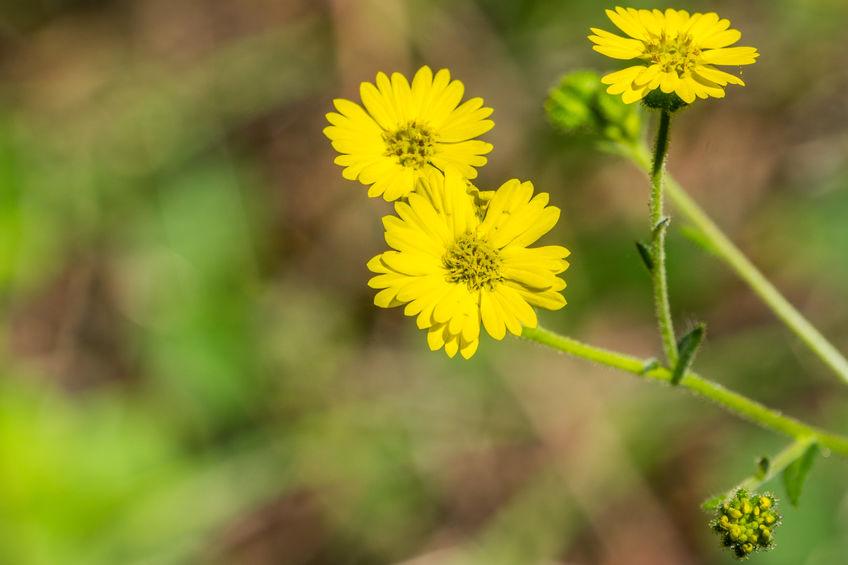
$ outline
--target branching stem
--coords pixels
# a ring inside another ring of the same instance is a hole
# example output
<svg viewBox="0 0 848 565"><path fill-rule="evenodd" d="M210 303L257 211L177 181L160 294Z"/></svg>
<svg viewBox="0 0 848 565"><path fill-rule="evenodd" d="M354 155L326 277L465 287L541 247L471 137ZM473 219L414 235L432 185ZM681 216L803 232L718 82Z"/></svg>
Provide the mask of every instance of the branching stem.
<svg viewBox="0 0 848 565"><path fill-rule="evenodd" d="M689 371L684 376L679 383L679 387L690 391L701 397L711 400L722 408L764 428L792 438L818 442L821 446L848 458L848 437L821 429L780 413L742 395ZM671 381L672 372L668 369L651 363L647 360L589 345L540 327L532 329L525 328L522 337L536 342L573 356L636 375L645 379L667 383Z"/></svg>
<svg viewBox="0 0 848 565"><path fill-rule="evenodd" d="M677 210L699 231L714 254L736 272L790 330L810 348L839 378L848 384L848 360L791 304L785 299L777 289L724 233L706 213L670 175L665 175L666 189ZM654 167L647 150L644 146L632 147L622 147L623 152L641 169L653 176Z"/></svg>

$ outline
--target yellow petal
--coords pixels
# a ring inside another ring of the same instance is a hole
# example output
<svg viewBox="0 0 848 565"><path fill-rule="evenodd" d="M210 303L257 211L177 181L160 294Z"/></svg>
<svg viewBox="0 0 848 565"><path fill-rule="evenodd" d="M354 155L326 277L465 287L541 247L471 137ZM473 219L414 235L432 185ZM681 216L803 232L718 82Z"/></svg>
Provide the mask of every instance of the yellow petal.
<svg viewBox="0 0 848 565"><path fill-rule="evenodd" d="M412 121L417 117L413 113L413 107L410 86L405 76L395 71L391 77L391 90L394 100L396 112L399 122L403 123Z"/></svg>
<svg viewBox="0 0 848 565"><path fill-rule="evenodd" d="M532 328L537 326L537 317L535 312L516 290L506 285L501 285L498 290L503 299L504 303L517 318L523 326Z"/></svg>
<svg viewBox="0 0 848 565"><path fill-rule="evenodd" d="M460 347L460 353L464 359L470 359L474 355L478 348L479 344L479 339L475 339L470 341L462 340Z"/></svg>
<svg viewBox="0 0 848 565"><path fill-rule="evenodd" d="M632 66L622 70L605 75L601 80L602 84L613 85L628 85L634 81L640 74L648 68L642 64L637 66Z"/></svg>
<svg viewBox="0 0 848 565"><path fill-rule="evenodd" d="M735 75L725 72L715 68L701 65L695 68L693 72L702 77L721 86L728 84L734 84L744 86L745 84L743 80Z"/></svg>
<svg viewBox="0 0 848 565"><path fill-rule="evenodd" d="M615 59L628 60L639 57L642 53L642 49L614 47L603 45L594 45L592 49L602 54Z"/></svg>
<svg viewBox="0 0 848 565"><path fill-rule="evenodd" d="M379 307L384 308L388 308L398 306L401 304L395 300L396 294L396 290L393 288L387 288L377 293L374 298L374 304Z"/></svg>
<svg viewBox="0 0 848 565"><path fill-rule="evenodd" d="M692 103L696 98L693 83L694 82L690 77L686 77L679 80L675 89L675 93L685 102L688 104Z"/></svg>
<svg viewBox="0 0 848 565"><path fill-rule="evenodd" d="M392 130L396 128L398 123L393 110L375 86L367 81L360 84L360 96L368 112L384 130Z"/></svg>
<svg viewBox="0 0 848 565"><path fill-rule="evenodd" d="M427 117L430 124L435 128L440 128L445 122L449 116L457 107L462 99L465 89L463 83L458 80L453 80L448 85L438 97L433 99L427 113Z"/></svg>
<svg viewBox="0 0 848 565"><path fill-rule="evenodd" d="M663 73L661 77L660 86L661 91L665 93L669 93L674 92L677 87L679 80L678 75L673 71L668 71Z"/></svg>
<svg viewBox="0 0 848 565"><path fill-rule="evenodd" d="M649 86L644 86L642 87L628 88L626 91L622 93L622 100L627 104L631 104L640 100L646 96L653 88Z"/></svg>
<svg viewBox="0 0 848 565"><path fill-rule="evenodd" d="M742 34L738 30L730 29L713 34L703 39L697 40L697 45L704 49L714 49L726 47L740 41Z"/></svg>
<svg viewBox="0 0 848 565"><path fill-rule="evenodd" d="M431 351L436 351L443 347L445 343L444 336L444 325L438 325L430 328L427 334L427 339L428 345Z"/></svg>
<svg viewBox="0 0 848 565"><path fill-rule="evenodd" d="M646 40L650 38L649 34L640 20L636 11L632 9L626 9L618 6L615 11L608 9L604 11L611 21L622 31L631 37L640 40Z"/></svg>
<svg viewBox="0 0 848 565"><path fill-rule="evenodd" d="M755 47L730 47L720 49L708 50L703 52L700 57L700 61L707 64L728 65L743 65L755 63L759 55Z"/></svg>
<svg viewBox="0 0 848 565"><path fill-rule="evenodd" d="M454 358L459 348L459 336L453 336L446 340L445 345L445 352L449 358Z"/></svg>
<svg viewBox="0 0 848 565"><path fill-rule="evenodd" d="M490 291L485 290L481 291L480 306L481 319L486 330L490 336L497 340L501 340L505 337L506 329L504 322L501 318L497 309Z"/></svg>

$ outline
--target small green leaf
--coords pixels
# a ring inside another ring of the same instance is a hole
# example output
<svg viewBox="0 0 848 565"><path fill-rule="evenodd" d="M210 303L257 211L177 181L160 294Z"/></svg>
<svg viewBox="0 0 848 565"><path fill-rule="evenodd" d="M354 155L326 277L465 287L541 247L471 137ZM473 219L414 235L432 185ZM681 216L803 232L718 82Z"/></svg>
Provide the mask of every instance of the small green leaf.
<svg viewBox="0 0 848 565"><path fill-rule="evenodd" d="M665 217L654 227L652 236L655 241L660 235L665 233L671 222L671 217Z"/></svg>
<svg viewBox="0 0 848 565"><path fill-rule="evenodd" d="M641 370L640 374L645 374L655 369L661 367L659 362L655 357L650 359L646 360Z"/></svg>
<svg viewBox="0 0 848 565"><path fill-rule="evenodd" d="M724 500L724 497L720 495L716 495L706 500L701 504L701 508L706 511L713 511L717 510Z"/></svg>
<svg viewBox="0 0 848 565"><path fill-rule="evenodd" d="M757 479L761 480L765 478L768 474L770 467L771 463L769 457L763 456L758 459L757 466L757 470L755 475Z"/></svg>
<svg viewBox="0 0 848 565"><path fill-rule="evenodd" d="M814 460L819 451L818 445L813 443L805 450L803 454L784 470L783 475L783 480L786 491L790 501L793 506L798 506L804 483L811 468Z"/></svg>
<svg viewBox="0 0 848 565"><path fill-rule="evenodd" d="M677 385L691 366L695 356L704 339L706 331L706 326L701 322L679 340L678 347L679 356L670 381L672 385Z"/></svg>
<svg viewBox="0 0 848 565"><path fill-rule="evenodd" d="M649 247L644 243L640 241L636 241L635 244L641 259L649 272L653 272L654 266L653 261Z"/></svg>

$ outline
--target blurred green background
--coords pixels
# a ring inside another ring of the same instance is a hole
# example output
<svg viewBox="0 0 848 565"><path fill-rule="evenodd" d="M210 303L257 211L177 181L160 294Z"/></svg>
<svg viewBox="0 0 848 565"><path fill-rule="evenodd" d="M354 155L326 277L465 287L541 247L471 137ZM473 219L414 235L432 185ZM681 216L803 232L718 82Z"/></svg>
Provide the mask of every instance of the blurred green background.
<svg viewBox="0 0 848 565"><path fill-rule="evenodd" d="M519 340L486 341L470 363L428 352L424 336L399 312L373 308L365 261L384 248L379 218L391 209L342 179L322 130L333 96L356 98L358 84L379 70L412 72L420 65L445 66L495 109L494 150L478 184L491 189L510 177L531 178L565 213L548 243L565 243L573 252L565 310L540 315L544 324L591 342L650 357L658 352L648 281L632 243L647 231L647 181L630 165L559 134L546 123L541 104L562 73L581 68L610 70L616 63L593 52L586 38L589 26L612 28L595 0L33 0L0 2L0 299L2 306L0 397L0 564L16 565L183 564L730 564L708 527L698 503L750 473L757 457L778 450L784 442L693 398L572 360ZM844 0L681 2L675 8L719 11L763 54L758 64L744 69L747 88L729 88L727 100L699 102L675 122L670 169L789 297L844 351L848 351L848 226L848 53L844 29L848 8ZM812 422L848 432L848 393L729 271L674 230L670 240L670 281L678 326L707 321L710 334L697 366L710 377ZM817 461L799 509L786 504L775 551L753 557L762 564L835 565L848 553L848 462L833 457Z"/></svg>

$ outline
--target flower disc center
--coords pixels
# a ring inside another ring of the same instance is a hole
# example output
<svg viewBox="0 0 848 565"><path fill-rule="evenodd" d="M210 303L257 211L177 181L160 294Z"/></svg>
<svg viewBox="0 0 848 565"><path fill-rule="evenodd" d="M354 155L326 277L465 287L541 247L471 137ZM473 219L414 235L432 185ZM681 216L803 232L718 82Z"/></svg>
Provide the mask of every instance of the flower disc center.
<svg viewBox="0 0 848 565"><path fill-rule="evenodd" d="M500 271L502 263L497 250L491 248L486 242L479 239L473 234L467 233L456 240L446 253L443 259L444 266L447 271L447 281L454 283L465 283L470 290L478 290L482 288L493 289L495 283L502 281L503 277Z"/></svg>
<svg viewBox="0 0 848 565"><path fill-rule="evenodd" d="M694 67L701 54L701 49L693 45L693 38L686 34L668 38L664 33L659 39L646 45L644 57L661 67L664 72L676 72L678 76L682 76Z"/></svg>
<svg viewBox="0 0 848 565"><path fill-rule="evenodd" d="M395 158L400 165L418 170L428 163L434 153L434 137L432 131L424 125L414 122L410 122L395 131L384 133L384 140L386 144L386 156Z"/></svg>

